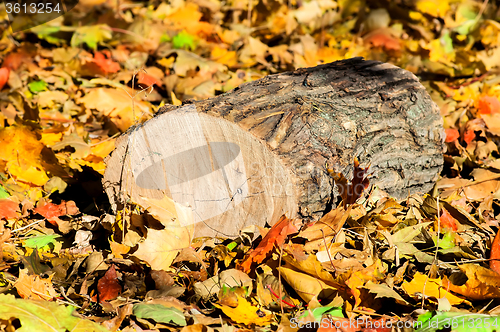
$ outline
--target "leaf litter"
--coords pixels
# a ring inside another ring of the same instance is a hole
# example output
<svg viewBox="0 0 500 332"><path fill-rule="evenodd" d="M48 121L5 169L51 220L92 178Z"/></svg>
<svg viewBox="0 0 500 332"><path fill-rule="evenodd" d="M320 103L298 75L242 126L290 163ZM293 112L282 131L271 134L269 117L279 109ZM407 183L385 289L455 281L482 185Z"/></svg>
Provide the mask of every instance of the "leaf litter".
<svg viewBox="0 0 500 332"><path fill-rule="evenodd" d="M420 331L435 331L441 329L491 331L498 329L500 254L499 215L500 59L500 20L498 3L486 1L398 1L381 3L369 0L285 1L199 1L145 2L83 0L63 18L12 35L4 23L2 29L0 60L0 327L4 330L136 331L141 330L288 330L303 327L347 331L388 331L388 323L406 322ZM355 176L351 179L331 171L337 185L344 188L341 203L316 223L297 228L304 221L283 218L253 238L253 230L243 230L239 239L192 239L187 231L165 245L164 238L171 235L162 216L173 209L169 200L153 201L147 206L128 205L116 215L112 214L100 181L105 168L104 159L113 149L116 137L134 124L150 119L163 104L180 105L184 100L209 98L266 75L357 56L393 63L416 74L440 108L446 132L445 166L433 191L398 201L370 186L366 168L353 161ZM365 191L352 192L360 183ZM319 326L325 319L333 324ZM0 12L7 19L3 4Z"/></svg>

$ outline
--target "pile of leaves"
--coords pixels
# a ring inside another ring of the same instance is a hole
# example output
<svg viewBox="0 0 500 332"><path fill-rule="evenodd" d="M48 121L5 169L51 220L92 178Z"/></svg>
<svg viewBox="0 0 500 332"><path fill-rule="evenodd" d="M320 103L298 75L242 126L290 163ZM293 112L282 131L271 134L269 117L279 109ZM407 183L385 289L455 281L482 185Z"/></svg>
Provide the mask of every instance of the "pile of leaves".
<svg viewBox="0 0 500 332"><path fill-rule="evenodd" d="M207 0L145 1L81 0L74 9L62 17L26 31L11 34L4 5L0 6L0 326L2 330L59 331L225 330L246 329L291 331L306 326L325 331L389 331L391 326L431 331L446 327L458 332L474 328L481 331L499 330L496 316L500 313L500 237L495 235L499 229L500 167L498 146L500 135L500 8L496 2L470 0L418 1L333 0L309 1L255 0ZM284 217L274 226L259 230L257 238L244 231L238 239L195 239L187 248L164 247L165 233L151 215L133 204L113 214L101 185L105 157L113 150L116 137L132 125L149 119L165 104L180 105L184 100L208 98L269 74L357 56L390 62L417 74L441 110L446 130L445 168L432 192L397 201L375 188L369 189L365 170L355 160L353 180L332 172L338 186L364 186L368 190L343 197L341 205L310 226Z"/></svg>

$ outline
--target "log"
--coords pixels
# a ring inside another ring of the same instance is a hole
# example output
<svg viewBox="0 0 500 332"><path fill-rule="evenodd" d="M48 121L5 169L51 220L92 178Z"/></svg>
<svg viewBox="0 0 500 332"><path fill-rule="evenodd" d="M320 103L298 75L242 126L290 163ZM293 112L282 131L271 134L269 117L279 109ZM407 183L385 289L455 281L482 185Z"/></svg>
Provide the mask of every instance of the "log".
<svg viewBox="0 0 500 332"><path fill-rule="evenodd" d="M115 150L108 159L103 181L106 192L114 209L120 209L128 199L147 207L152 200L171 199L178 212L178 217L187 210L192 212L195 236L237 236L240 229L251 224L263 226L266 222L272 224L282 216L317 219L337 203L338 190L326 167L345 173L349 179L353 166L353 158L357 157L363 165L370 164L373 172L371 182L392 196L401 199L412 193L429 191L443 166L444 134L439 109L413 74L390 64L354 58L273 75L244 84L225 94L202 101L189 101L180 107L166 106L152 119L127 131L117 142Z"/></svg>

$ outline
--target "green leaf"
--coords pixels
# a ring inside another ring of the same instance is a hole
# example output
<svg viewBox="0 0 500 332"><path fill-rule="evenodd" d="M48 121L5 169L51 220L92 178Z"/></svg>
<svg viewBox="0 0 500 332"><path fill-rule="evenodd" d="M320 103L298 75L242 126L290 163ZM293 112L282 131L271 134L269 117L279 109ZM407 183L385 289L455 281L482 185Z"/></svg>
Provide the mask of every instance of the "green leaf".
<svg viewBox="0 0 500 332"><path fill-rule="evenodd" d="M167 34L162 34L162 36L160 38L160 43L170 42L172 40L170 36Z"/></svg>
<svg viewBox="0 0 500 332"><path fill-rule="evenodd" d="M458 312L437 312L434 314L428 312L419 316L418 321L417 332L433 332L445 328L450 329L454 332L487 332L498 331L500 324L500 316L493 316L481 314L470 314Z"/></svg>
<svg viewBox="0 0 500 332"><path fill-rule="evenodd" d="M231 251L236 247L237 247L238 244L234 241L233 241L227 245L228 250Z"/></svg>
<svg viewBox="0 0 500 332"><path fill-rule="evenodd" d="M10 195L0 183L0 199L4 199L10 197Z"/></svg>
<svg viewBox="0 0 500 332"><path fill-rule="evenodd" d="M326 306L322 307L319 307L304 313L301 317L302 319L311 313L313 313L312 314L314 318L317 322L321 321L322 316L326 314L328 314L334 317L345 318L345 317L342 311L342 308L338 307Z"/></svg>
<svg viewBox="0 0 500 332"><path fill-rule="evenodd" d="M157 322L162 323L173 323L179 326L186 326L186 320L183 313L179 309L167 307L160 304L147 304L142 303L133 305L133 313L136 317L144 319L151 319Z"/></svg>
<svg viewBox="0 0 500 332"><path fill-rule="evenodd" d="M451 33L447 32L440 38L441 43L444 45L444 49L447 54L451 53L454 51L452 37L451 39L450 34Z"/></svg>
<svg viewBox="0 0 500 332"><path fill-rule="evenodd" d="M49 244L53 244L58 241L54 240L57 238L60 238L60 235L54 234L50 235L35 236L28 239L24 242L25 247L32 248L42 248Z"/></svg>
<svg viewBox="0 0 500 332"><path fill-rule="evenodd" d="M55 26L44 24L43 24L30 29L34 33L41 39L44 40L52 44L59 45L63 43L65 39L61 39L53 36L51 35L57 33L62 30L60 26Z"/></svg>
<svg viewBox="0 0 500 332"><path fill-rule="evenodd" d="M72 312L76 309L73 307L66 307L52 302L35 300L16 299L13 295L0 294L0 319L7 320L14 318L19 319L22 326L15 331L24 332L30 331L45 332L51 332L58 331L63 332L67 331L78 332L104 332L108 330L96 323L89 320L79 318L72 316Z"/></svg>
<svg viewBox="0 0 500 332"><path fill-rule="evenodd" d="M33 81L35 82L30 82L28 85L28 87L31 92L36 93L47 90L47 83L44 81Z"/></svg>
<svg viewBox="0 0 500 332"><path fill-rule="evenodd" d="M196 37L184 31L181 32L173 37L172 44L175 49L183 49L181 48L189 49L192 51L196 48L196 44L195 39Z"/></svg>
<svg viewBox="0 0 500 332"><path fill-rule="evenodd" d="M73 35L71 41L71 47L77 47L84 43L91 49L96 50L99 43L112 39L112 33L109 27L105 24L99 24L101 25L86 26L82 26L77 29Z"/></svg>
<svg viewBox="0 0 500 332"><path fill-rule="evenodd" d="M439 247L442 249L450 249L454 247L455 247L455 243L454 239L455 237L454 233L448 231L444 234L443 238L439 240ZM433 237L434 244L437 244L437 238L435 237Z"/></svg>

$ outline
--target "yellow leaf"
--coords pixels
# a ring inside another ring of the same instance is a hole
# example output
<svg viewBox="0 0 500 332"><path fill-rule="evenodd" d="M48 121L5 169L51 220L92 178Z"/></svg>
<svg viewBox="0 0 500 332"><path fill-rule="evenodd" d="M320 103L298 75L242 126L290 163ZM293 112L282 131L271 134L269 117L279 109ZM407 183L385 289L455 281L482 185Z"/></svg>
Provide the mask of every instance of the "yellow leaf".
<svg viewBox="0 0 500 332"><path fill-rule="evenodd" d="M103 158L107 156L114 150L115 146L115 138L111 139L109 139L101 142L91 147L91 153L96 156Z"/></svg>
<svg viewBox="0 0 500 332"><path fill-rule="evenodd" d="M46 173L42 170L34 166L20 166L14 161L12 161L7 163L8 168L9 172L19 180L24 182L31 183L37 186L43 186L49 179Z"/></svg>
<svg viewBox="0 0 500 332"><path fill-rule="evenodd" d="M444 17L444 16L450 9L449 1L447 0L434 1L432 0L418 0L416 4L416 9L421 12L436 17Z"/></svg>
<svg viewBox="0 0 500 332"><path fill-rule="evenodd" d="M451 305L454 305L463 303L470 304L470 302L464 299L458 297L447 291L450 290L448 281L444 286L441 278L432 279L425 275L417 272L411 282L405 281L402 286L406 293L414 298L418 298L417 294L423 294L426 298L431 297L437 299L435 300L445 297L449 301Z"/></svg>
<svg viewBox="0 0 500 332"><path fill-rule="evenodd" d="M87 109L95 109L101 112L112 120L121 131L124 131L134 124L136 120L146 120L152 113L150 105L143 101L135 99L133 104L132 99L134 92L130 90L130 95L122 89L106 88L96 88L93 89L83 97L79 99L79 102L84 104Z"/></svg>
<svg viewBox="0 0 500 332"><path fill-rule="evenodd" d="M0 159L7 162L5 168L9 172L19 180L40 186L44 184L48 181L48 177L41 164L41 152L45 145L40 142L34 132L30 128L23 126L12 126L0 129Z"/></svg>
<svg viewBox="0 0 500 332"><path fill-rule="evenodd" d="M233 308L225 305L221 305L213 304L219 308L230 318L237 323L248 325L254 325L263 326L268 325L271 321L273 316L269 313L265 312L264 309L260 309L254 306L248 301L242 297L238 297L238 303L237 307Z"/></svg>
<svg viewBox="0 0 500 332"><path fill-rule="evenodd" d="M49 147L54 144L61 141L63 134L64 133L42 133L42 137L40 141L45 145Z"/></svg>
<svg viewBox="0 0 500 332"><path fill-rule="evenodd" d="M470 299L477 300L500 298L500 275L491 269L485 268L479 265L471 264L460 265L459 267L462 272L466 274L467 278L466 283L460 286L455 285L445 276L443 279L443 285L447 287L454 292L465 296Z"/></svg>

